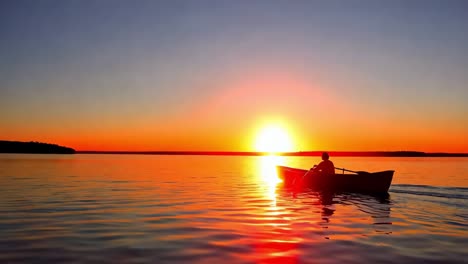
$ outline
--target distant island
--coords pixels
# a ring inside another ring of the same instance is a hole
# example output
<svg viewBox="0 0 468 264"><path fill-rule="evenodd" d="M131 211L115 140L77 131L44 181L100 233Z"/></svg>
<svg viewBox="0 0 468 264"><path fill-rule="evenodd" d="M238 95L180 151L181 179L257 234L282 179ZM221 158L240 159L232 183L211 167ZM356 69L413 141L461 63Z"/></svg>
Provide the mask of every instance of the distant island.
<svg viewBox="0 0 468 264"><path fill-rule="evenodd" d="M269 155L290 156L321 156L323 151L312 151L290 152L280 152L276 153L260 152L232 151L77 151L76 154L128 154L151 155L201 155L224 156L265 156ZM444 153L440 152L434 153L430 153L414 151L327 151L333 157L468 157L468 153Z"/></svg>
<svg viewBox="0 0 468 264"><path fill-rule="evenodd" d="M43 154L74 154L76 151L72 148L61 146L54 144L45 143L37 142L28 142L10 141L6 141L0 140L0 153L20 153Z"/></svg>

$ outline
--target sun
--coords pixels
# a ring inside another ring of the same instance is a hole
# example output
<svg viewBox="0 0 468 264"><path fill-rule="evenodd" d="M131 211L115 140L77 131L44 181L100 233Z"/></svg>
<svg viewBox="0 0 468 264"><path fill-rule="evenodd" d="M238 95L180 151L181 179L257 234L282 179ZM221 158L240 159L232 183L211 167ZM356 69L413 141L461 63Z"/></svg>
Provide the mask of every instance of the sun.
<svg viewBox="0 0 468 264"><path fill-rule="evenodd" d="M273 153L280 152L289 152L294 150L293 142L291 137L286 128L279 125L267 125L260 130L255 140L255 150L261 152Z"/></svg>

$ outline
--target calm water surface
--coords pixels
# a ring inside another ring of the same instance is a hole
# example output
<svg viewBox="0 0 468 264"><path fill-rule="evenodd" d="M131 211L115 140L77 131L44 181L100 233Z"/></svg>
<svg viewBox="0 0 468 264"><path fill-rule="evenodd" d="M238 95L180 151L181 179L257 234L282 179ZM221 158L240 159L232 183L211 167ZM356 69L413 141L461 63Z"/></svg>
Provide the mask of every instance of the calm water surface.
<svg viewBox="0 0 468 264"><path fill-rule="evenodd" d="M304 158L197 156L91 155L22 155L0 154L0 263L26 262L123 263L170 262L289 263L466 263L468 256L468 158L334 158L335 166L353 169L374 171L394 169L396 173L388 197L375 197L357 194L322 195L314 192L293 193L275 184L274 165L278 163L290 166L309 168L320 161L317 157Z"/></svg>

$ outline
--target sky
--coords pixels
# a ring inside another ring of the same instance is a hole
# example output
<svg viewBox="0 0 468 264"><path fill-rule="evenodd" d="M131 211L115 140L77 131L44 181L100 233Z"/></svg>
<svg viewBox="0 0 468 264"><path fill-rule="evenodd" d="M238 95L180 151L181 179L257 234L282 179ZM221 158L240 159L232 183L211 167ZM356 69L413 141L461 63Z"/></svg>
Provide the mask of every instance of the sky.
<svg viewBox="0 0 468 264"><path fill-rule="evenodd" d="M363 1L258 1L203 1L120 1L116 0L54 1L7 1L0 1L0 140L40 141L69 146L79 150L195 150L252 151L262 128L273 125L287 131L296 151L317 150L412 150L432 152L468 152L468 1Z"/></svg>

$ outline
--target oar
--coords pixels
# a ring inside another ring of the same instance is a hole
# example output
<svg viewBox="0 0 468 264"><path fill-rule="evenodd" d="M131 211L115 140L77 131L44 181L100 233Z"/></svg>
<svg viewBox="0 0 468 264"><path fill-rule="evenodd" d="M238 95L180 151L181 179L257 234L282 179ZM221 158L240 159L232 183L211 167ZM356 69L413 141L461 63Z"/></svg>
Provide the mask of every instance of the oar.
<svg viewBox="0 0 468 264"><path fill-rule="evenodd" d="M344 171L350 172L358 174L369 174L369 172L363 171L356 171L350 170L343 168L339 168L335 167L335 169L340 170L342 170L344 174Z"/></svg>

